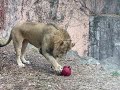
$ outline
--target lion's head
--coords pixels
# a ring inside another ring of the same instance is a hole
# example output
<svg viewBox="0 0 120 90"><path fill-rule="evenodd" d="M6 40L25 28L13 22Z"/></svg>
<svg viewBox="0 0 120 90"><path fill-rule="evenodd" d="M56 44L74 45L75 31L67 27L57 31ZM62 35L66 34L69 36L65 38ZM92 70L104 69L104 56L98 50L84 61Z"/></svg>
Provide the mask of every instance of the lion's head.
<svg viewBox="0 0 120 90"><path fill-rule="evenodd" d="M62 29L61 31L60 29L60 32L54 36L54 43L53 56L56 57L61 57L67 53L74 45L71 40L70 36L69 36L68 32Z"/></svg>

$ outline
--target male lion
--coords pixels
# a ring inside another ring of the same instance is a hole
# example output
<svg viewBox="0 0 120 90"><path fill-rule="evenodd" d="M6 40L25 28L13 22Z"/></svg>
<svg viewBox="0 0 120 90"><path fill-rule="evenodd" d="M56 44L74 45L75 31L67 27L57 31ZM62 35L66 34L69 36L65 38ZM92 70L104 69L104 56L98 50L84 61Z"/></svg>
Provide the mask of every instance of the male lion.
<svg viewBox="0 0 120 90"><path fill-rule="evenodd" d="M23 22L25 23L16 24L18 25L14 26L12 30L8 41L4 44L0 44L0 48L1 47L5 46L10 43L11 40L13 40L14 47L16 52L16 57L18 66L20 67L24 67L26 63L27 64L30 64L30 62L26 60L25 60L24 56L26 47L29 42L31 44L38 48L40 53L48 60L49 60L53 67L56 72L60 73L62 69L62 66L55 60L58 58L62 56L68 52L66 51L69 51L73 45L71 42L71 39L67 31L63 30L63 29L56 26L52 24L35 23L31 22Z"/></svg>

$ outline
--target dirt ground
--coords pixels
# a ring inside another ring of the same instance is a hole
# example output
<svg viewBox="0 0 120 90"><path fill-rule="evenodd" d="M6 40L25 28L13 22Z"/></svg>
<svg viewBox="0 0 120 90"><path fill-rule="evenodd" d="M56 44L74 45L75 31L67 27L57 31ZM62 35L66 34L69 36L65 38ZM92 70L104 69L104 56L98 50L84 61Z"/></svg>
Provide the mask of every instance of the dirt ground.
<svg viewBox="0 0 120 90"><path fill-rule="evenodd" d="M34 49L28 50L26 57L27 60L30 60L31 64L32 65L26 65L26 67L24 68L19 68L16 63L14 49L13 51L13 46L9 45L8 46L1 48L0 49L0 90L120 90L120 75L110 73L106 73L106 71L100 66L102 65L84 65L80 64L80 59L76 59L70 56L64 61L62 59L60 62L63 66L66 65L67 65L71 66L72 70L72 75L68 77L60 76L56 75L51 68L51 66L49 62L41 55L35 50Z"/></svg>

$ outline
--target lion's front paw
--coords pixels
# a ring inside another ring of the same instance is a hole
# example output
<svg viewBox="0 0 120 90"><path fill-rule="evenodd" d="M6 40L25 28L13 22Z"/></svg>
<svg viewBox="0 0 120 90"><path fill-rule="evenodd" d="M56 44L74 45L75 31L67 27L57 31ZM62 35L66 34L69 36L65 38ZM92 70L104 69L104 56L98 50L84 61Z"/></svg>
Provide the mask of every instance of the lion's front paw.
<svg viewBox="0 0 120 90"><path fill-rule="evenodd" d="M60 65L56 66L58 67L52 67L57 74L60 74L62 71L63 67Z"/></svg>

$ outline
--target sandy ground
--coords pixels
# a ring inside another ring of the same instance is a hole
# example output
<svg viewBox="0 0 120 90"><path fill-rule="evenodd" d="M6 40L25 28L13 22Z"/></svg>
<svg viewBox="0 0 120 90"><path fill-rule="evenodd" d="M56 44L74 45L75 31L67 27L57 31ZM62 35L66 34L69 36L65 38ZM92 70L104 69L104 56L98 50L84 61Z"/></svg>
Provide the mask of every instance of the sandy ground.
<svg viewBox="0 0 120 90"><path fill-rule="evenodd" d="M56 75L51 68L51 66L49 62L41 55L35 50L34 49L28 50L26 57L27 60L30 60L31 64L32 65L26 65L26 67L24 68L19 68L16 63L14 49L13 51L13 46L9 45L3 48L0 48L0 90L120 90L120 75L110 73L106 73L106 71L100 66L102 65L84 65L80 64L80 59L76 59L70 56L68 57L66 61L61 60L60 62L64 67L64 65L68 65L71 66L72 70L72 75L68 77L60 76Z"/></svg>

